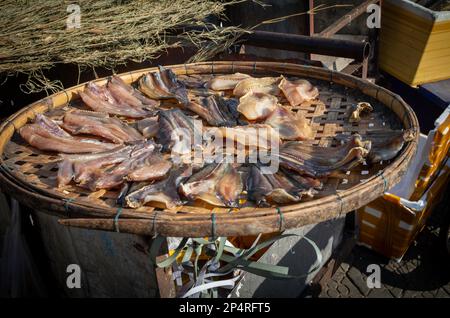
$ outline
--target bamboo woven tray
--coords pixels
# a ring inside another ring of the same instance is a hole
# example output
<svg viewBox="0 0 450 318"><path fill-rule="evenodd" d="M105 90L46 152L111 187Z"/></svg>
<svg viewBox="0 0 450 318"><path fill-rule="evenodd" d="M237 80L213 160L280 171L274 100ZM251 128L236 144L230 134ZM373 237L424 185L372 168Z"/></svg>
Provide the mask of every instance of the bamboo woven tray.
<svg viewBox="0 0 450 318"><path fill-rule="evenodd" d="M297 108L310 121L315 133L314 143L322 146L331 147L335 145L334 136L341 133L348 134L356 132L364 136L372 130L406 128L415 132L415 138L406 144L396 158L382 165L362 166L353 169L346 180L331 179L320 194L312 200L291 205L267 208L245 207L240 209L218 208L208 208L197 206L182 206L170 211L149 206L137 209L119 208L115 202L117 192L104 190L91 193L74 186L61 190L55 189L58 155L40 151L26 144L15 131L34 118L37 113L58 114L65 107L76 107L80 104L77 92L83 89L84 83L36 102L10 117L0 127L0 145L1 157L0 182L2 189L26 205L35 209L60 216L62 224L83 227L148 235L160 234L168 236L187 237L251 235L274 232L332 219L362 206L377 198L401 179L415 153L419 135L418 121L410 107L397 95L371 83L352 76L320 68L284 63L258 62L227 62L223 61L169 66L182 79L188 77L206 78L219 74L239 72L256 76L272 76L282 74L291 78L299 77L308 79L320 89L319 100L302 104ZM374 113L356 124L347 122L348 111L351 106L360 101L370 102L374 107ZM127 82L134 82L143 74L157 69L151 68L119 75ZM107 82L104 78L95 81L100 84Z"/></svg>

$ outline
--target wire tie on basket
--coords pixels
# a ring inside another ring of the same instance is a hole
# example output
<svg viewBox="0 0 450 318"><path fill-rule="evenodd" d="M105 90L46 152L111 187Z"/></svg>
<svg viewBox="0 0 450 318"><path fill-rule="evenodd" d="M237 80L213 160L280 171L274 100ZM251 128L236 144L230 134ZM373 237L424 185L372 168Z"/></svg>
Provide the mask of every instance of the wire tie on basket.
<svg viewBox="0 0 450 318"><path fill-rule="evenodd" d="M257 73L256 72L256 60L253 64L253 74Z"/></svg>
<svg viewBox="0 0 450 318"><path fill-rule="evenodd" d="M186 63L184 63L185 75L188 75L188 72Z"/></svg>
<svg viewBox="0 0 450 318"><path fill-rule="evenodd" d="M384 176L384 171L382 171L378 173L378 175L379 177L380 175L383 180L384 184L384 188L383 193L387 191L387 181L385 177Z"/></svg>
<svg viewBox="0 0 450 318"><path fill-rule="evenodd" d="M232 61L231 64L231 73L234 74L234 61Z"/></svg>
<svg viewBox="0 0 450 318"><path fill-rule="evenodd" d="M64 202L64 207L65 211L68 215L70 218L69 208L69 204L75 200L74 198L68 198L70 199L65 199L61 200Z"/></svg>
<svg viewBox="0 0 450 318"><path fill-rule="evenodd" d="M340 203L340 207L339 216L337 217L341 217L343 210L343 201L339 193L336 193L337 198Z"/></svg>
<svg viewBox="0 0 450 318"><path fill-rule="evenodd" d="M212 239L215 240L216 238L216 217L215 213L212 213L211 216L211 220L212 224L211 227L212 235Z"/></svg>
<svg viewBox="0 0 450 318"><path fill-rule="evenodd" d="M276 209L279 216L279 231L281 232L283 228L284 222L284 216L280 208L278 206Z"/></svg>
<svg viewBox="0 0 450 318"><path fill-rule="evenodd" d="M152 232L154 233L153 238L155 238L159 235L158 234L156 230L156 221L158 214L160 211L161 210L156 210L154 216L152 223Z"/></svg>
<svg viewBox="0 0 450 318"><path fill-rule="evenodd" d="M120 207L117 210L117 212L114 218L114 228L116 232L120 233L118 221L123 209L124 208Z"/></svg>
<svg viewBox="0 0 450 318"><path fill-rule="evenodd" d="M212 61L211 64L211 72L213 76L214 74L214 61Z"/></svg>

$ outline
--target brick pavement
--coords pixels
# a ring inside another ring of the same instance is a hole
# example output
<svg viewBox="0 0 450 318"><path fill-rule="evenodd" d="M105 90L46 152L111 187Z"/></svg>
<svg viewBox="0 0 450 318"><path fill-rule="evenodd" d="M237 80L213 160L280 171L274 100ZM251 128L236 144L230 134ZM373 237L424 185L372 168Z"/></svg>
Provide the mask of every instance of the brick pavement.
<svg viewBox="0 0 450 318"><path fill-rule="evenodd" d="M359 298L363 297L378 298L450 298L450 259L439 247L438 241L439 223L440 217L433 214L427 226L418 236L401 261L390 260L365 247L355 246L352 252L340 265L338 269L331 278L322 286L318 285L312 286L304 292L303 297L342 298ZM369 274L366 267L371 264L378 264L381 269L381 288L368 289L366 281Z"/></svg>

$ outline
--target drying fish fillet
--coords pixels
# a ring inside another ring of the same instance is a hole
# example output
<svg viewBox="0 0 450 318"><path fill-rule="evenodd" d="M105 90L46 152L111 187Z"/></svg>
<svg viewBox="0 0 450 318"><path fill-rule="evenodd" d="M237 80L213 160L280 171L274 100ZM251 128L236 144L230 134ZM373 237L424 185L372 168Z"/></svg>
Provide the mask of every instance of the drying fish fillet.
<svg viewBox="0 0 450 318"><path fill-rule="evenodd" d="M250 165L248 174L246 187L248 194L248 198L253 201L259 206L266 206L270 204L282 204L296 202L300 201L304 196L311 197L316 193L313 189L306 189L295 184L290 180L281 171L274 174L263 174L260 169L259 165L255 164L256 165Z"/></svg>
<svg viewBox="0 0 450 318"><path fill-rule="evenodd" d="M414 134L410 129L405 131L396 131L389 133L368 134L367 138L372 141L372 147L369 153L368 158L368 162L372 164L377 163L381 161L391 160L400 152L403 147L405 142L409 141L414 139Z"/></svg>
<svg viewBox="0 0 450 318"><path fill-rule="evenodd" d="M239 103L237 109L240 113L244 115L246 119L253 121L259 121L266 118L277 108L278 100L275 96L269 94L250 91L246 94L240 98Z"/></svg>
<svg viewBox="0 0 450 318"><path fill-rule="evenodd" d="M315 99L319 94L317 87L313 86L309 81L301 79L293 81L290 81L283 77L278 87L280 88L289 102L291 106L295 106L299 105L304 102Z"/></svg>
<svg viewBox="0 0 450 318"><path fill-rule="evenodd" d="M236 100L232 99L225 99L219 96L212 95L205 98L200 98L196 101L190 102L185 108L195 113L207 121L209 125L216 126L225 126L229 127L237 125L237 121L238 114L236 108L237 108L237 104Z"/></svg>
<svg viewBox="0 0 450 318"><path fill-rule="evenodd" d="M58 167L59 167L57 176L58 186L59 187L69 184L73 180L78 183L85 184L91 179L91 175L96 171L105 166L118 163L128 159L132 150L134 149L134 146L129 145L125 146L119 146L111 150L93 154L67 155L61 155L62 161L59 162Z"/></svg>
<svg viewBox="0 0 450 318"><path fill-rule="evenodd" d="M130 105L116 99L107 88L106 86L99 86L92 82L88 82L85 86L84 90L79 92L80 95L85 104L95 111L99 112L103 112L132 118L139 118L151 116L155 111L146 109L144 107L140 108L130 106Z"/></svg>
<svg viewBox="0 0 450 318"><path fill-rule="evenodd" d="M278 106L274 112L266 119L265 123L278 130L281 139L288 140L307 140L313 138L313 133L312 129L302 114L298 113L295 114L286 108L282 106Z"/></svg>
<svg viewBox="0 0 450 318"><path fill-rule="evenodd" d="M125 198L127 205L132 208L137 208L144 205L149 202L156 202L164 204L169 209L183 204L184 203L178 194L177 188L181 182L192 174L192 167L183 166L171 171L166 179L155 183L144 186L134 191L131 191Z"/></svg>
<svg viewBox="0 0 450 318"><path fill-rule="evenodd" d="M216 206L238 207L239 203L239 197L243 190L243 184L240 176L238 172L232 164L223 162L215 165L215 163L208 165L198 172L190 177L187 181L182 183L179 188L181 193L189 199L192 200L200 200Z"/></svg>
<svg viewBox="0 0 450 318"><path fill-rule="evenodd" d="M150 141L135 146L128 158L112 168L105 171L100 170L91 176L91 180L85 184L88 187L93 190L100 189L108 189L116 187L122 184L125 180L132 181L147 181L160 179L165 176L171 167L170 162L165 162L157 151L155 144Z"/></svg>
<svg viewBox="0 0 450 318"><path fill-rule="evenodd" d="M42 150L55 151L65 153L76 153L99 152L115 147L115 145L87 139L81 140L76 139L62 129L52 120L43 115L39 114L36 117L35 123L26 125L19 129L19 134L31 145Z"/></svg>
<svg viewBox="0 0 450 318"><path fill-rule="evenodd" d="M163 146L163 151L167 151L176 146L177 149L172 150L181 154L191 150L194 139L194 123L192 118L187 116L180 109L170 109L170 110L159 111L159 118L158 122L159 126L159 130L157 136L158 143Z"/></svg>
<svg viewBox="0 0 450 318"><path fill-rule="evenodd" d="M138 109L143 109L154 110L154 108L160 104L159 102L148 98L144 96L141 92L130 85L124 82L120 77L114 75L109 78L106 87L110 92L113 97L121 104L125 104Z"/></svg>
<svg viewBox="0 0 450 318"><path fill-rule="evenodd" d="M145 138L151 138L156 136L158 132L159 129L158 116L153 116L155 117L149 117L141 120L137 122L137 127L138 129L142 134Z"/></svg>
<svg viewBox="0 0 450 318"><path fill-rule="evenodd" d="M241 97L248 93L248 92L252 91L256 93L264 93L274 95L278 95L280 90L278 86L281 78L280 77L274 78L276 77L264 77L262 78L248 78L240 81L236 86L233 91L233 95L237 97Z"/></svg>
<svg viewBox="0 0 450 318"><path fill-rule="evenodd" d="M233 74L229 74L218 76L217 76L212 79L207 83L207 87L208 87L214 90L220 90L218 91L226 90L230 90L234 89L239 82L243 80L252 77L248 75L240 73L235 73Z"/></svg>
<svg viewBox="0 0 450 318"><path fill-rule="evenodd" d="M139 80L139 89L146 95L151 98L160 100L161 99L168 99L175 98L181 103L186 105L189 101L188 97L188 93L185 87L181 82L177 80L176 76L171 69L166 69L161 66L159 68L159 72L152 72L145 75Z"/></svg>
<svg viewBox="0 0 450 318"><path fill-rule="evenodd" d="M116 143L121 143L139 140L143 140L143 136L133 128L116 118L109 117L108 114L77 110L67 112L64 117L62 127L73 134L89 134L101 137Z"/></svg>
<svg viewBox="0 0 450 318"><path fill-rule="evenodd" d="M216 145L220 144L219 140L223 141L223 146L235 144L242 148L250 148L269 149L279 146L280 138L278 132L268 125L262 124L252 124L252 125L229 127L213 127L206 129L208 135L213 136L216 143Z"/></svg>
<svg viewBox="0 0 450 318"><path fill-rule="evenodd" d="M360 102L353 108L348 121L352 123L359 122L361 119L360 115L363 113L368 113L373 111L373 108L369 103L365 102Z"/></svg>
<svg viewBox="0 0 450 318"><path fill-rule="evenodd" d="M370 150L371 143L367 141L363 142L359 135L353 135L345 144L335 147L322 147L310 145L306 145L300 142L288 142L282 146L279 153L280 165L284 168L296 171L298 173L317 178L331 176L336 172L342 171L346 171L355 166L363 162Z"/></svg>

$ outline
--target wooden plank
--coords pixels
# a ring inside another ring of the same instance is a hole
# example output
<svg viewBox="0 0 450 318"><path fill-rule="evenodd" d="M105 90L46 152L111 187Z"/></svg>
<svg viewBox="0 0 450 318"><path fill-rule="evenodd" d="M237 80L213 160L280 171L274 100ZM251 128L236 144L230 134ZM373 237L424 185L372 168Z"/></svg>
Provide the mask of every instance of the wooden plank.
<svg viewBox="0 0 450 318"><path fill-rule="evenodd" d="M330 36L335 34L352 21L356 18L358 17L365 12L366 12L367 6L371 5L372 4L379 3L379 0L367 0L336 21L320 33L320 36L325 37L330 37Z"/></svg>

